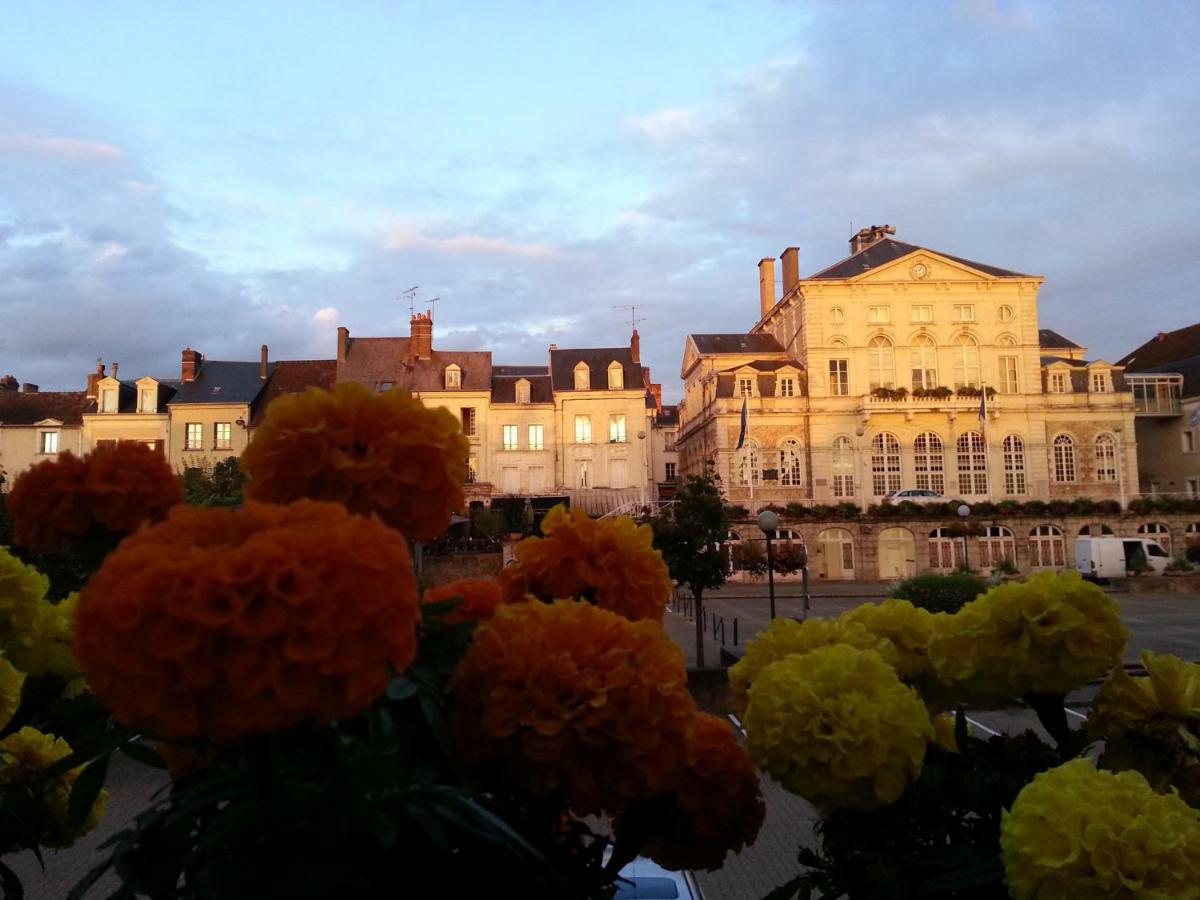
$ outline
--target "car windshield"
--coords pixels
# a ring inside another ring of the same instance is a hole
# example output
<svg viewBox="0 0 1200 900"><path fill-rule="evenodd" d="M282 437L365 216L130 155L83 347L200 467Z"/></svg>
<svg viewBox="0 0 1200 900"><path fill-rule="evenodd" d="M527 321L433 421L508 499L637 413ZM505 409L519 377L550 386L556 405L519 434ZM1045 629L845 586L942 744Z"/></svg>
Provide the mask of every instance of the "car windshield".
<svg viewBox="0 0 1200 900"><path fill-rule="evenodd" d="M680 896L675 882L671 878L653 877L635 877L621 880L618 884L618 889L613 900L672 900Z"/></svg>

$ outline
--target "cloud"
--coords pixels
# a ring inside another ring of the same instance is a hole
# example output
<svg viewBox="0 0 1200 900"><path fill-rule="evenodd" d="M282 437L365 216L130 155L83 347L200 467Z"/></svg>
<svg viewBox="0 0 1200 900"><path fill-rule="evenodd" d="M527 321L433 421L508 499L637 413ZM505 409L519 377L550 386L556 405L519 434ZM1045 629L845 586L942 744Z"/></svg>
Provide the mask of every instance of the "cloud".
<svg viewBox="0 0 1200 900"><path fill-rule="evenodd" d="M317 324L325 326L332 325L337 325L340 320L341 315L339 311L336 307L323 307L315 312L312 317L312 321Z"/></svg>
<svg viewBox="0 0 1200 900"><path fill-rule="evenodd" d="M627 120L627 125L632 131L657 143L663 143L685 138L698 132L701 126L699 119L695 111L680 107L671 107L648 113L630 116Z"/></svg>
<svg viewBox="0 0 1200 900"><path fill-rule="evenodd" d="M114 145L97 141L57 137L41 137L25 134L0 135L0 153L7 153L58 158L66 160L85 161L111 161L119 159L122 155L121 149Z"/></svg>
<svg viewBox="0 0 1200 900"><path fill-rule="evenodd" d="M452 254L481 254L523 257L553 257L558 251L553 247L546 244L521 242L503 238L487 237L474 234L460 234L444 237L432 237L406 225L397 225L386 229L384 236L384 245L386 249L394 251L419 249Z"/></svg>

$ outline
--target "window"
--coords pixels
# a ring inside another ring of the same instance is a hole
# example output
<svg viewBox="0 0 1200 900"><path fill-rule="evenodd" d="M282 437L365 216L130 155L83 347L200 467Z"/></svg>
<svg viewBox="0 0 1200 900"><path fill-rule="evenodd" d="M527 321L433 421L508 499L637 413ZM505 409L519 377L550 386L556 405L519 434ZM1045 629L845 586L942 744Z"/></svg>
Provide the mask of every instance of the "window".
<svg viewBox="0 0 1200 900"><path fill-rule="evenodd" d="M998 311L999 317L1002 322L1008 322L1014 319L1015 314L1013 308L1009 305L1005 304L1000 306Z"/></svg>
<svg viewBox="0 0 1200 900"><path fill-rule="evenodd" d="M1109 385L1107 373L1098 372L1092 374L1091 379L1092 392L1099 393L1105 393L1109 392Z"/></svg>
<svg viewBox="0 0 1200 900"><path fill-rule="evenodd" d="M532 424L528 426L528 438L530 450L544 450L544 426L540 424Z"/></svg>
<svg viewBox="0 0 1200 900"><path fill-rule="evenodd" d="M982 433L972 431L959 436L957 443L957 456L959 479L959 492L968 495L986 495L988 491L986 448Z"/></svg>
<svg viewBox="0 0 1200 900"><path fill-rule="evenodd" d="M608 368L608 388L612 390L624 389L623 367L619 362L613 361Z"/></svg>
<svg viewBox="0 0 1200 900"><path fill-rule="evenodd" d="M964 334L959 336L955 339L954 356L954 375L956 388L969 387L978 387L980 382L979 353L978 342L970 335Z"/></svg>
<svg viewBox="0 0 1200 900"><path fill-rule="evenodd" d="M916 305L911 307L911 321L915 323L931 323L933 320L932 305Z"/></svg>
<svg viewBox="0 0 1200 900"><path fill-rule="evenodd" d="M462 407L460 411L463 434L469 437L476 435L476 410L472 407Z"/></svg>
<svg viewBox="0 0 1200 900"><path fill-rule="evenodd" d="M1162 523L1146 523L1138 526L1137 533L1141 535L1145 535L1159 544L1168 556L1172 553L1172 544L1170 532L1168 526Z"/></svg>
<svg viewBox="0 0 1200 900"><path fill-rule="evenodd" d="M834 324L843 324L846 318L844 309L840 307L833 307L830 312L830 321Z"/></svg>
<svg viewBox="0 0 1200 900"><path fill-rule="evenodd" d="M1017 357L1013 356L999 356L1000 382L1000 394L1018 394Z"/></svg>
<svg viewBox="0 0 1200 900"><path fill-rule="evenodd" d="M978 541L980 550L980 566L986 568L994 568L1001 562L1006 560L1011 563L1015 564L1016 560L1015 535L1008 527L992 525L985 527L983 533Z"/></svg>
<svg viewBox="0 0 1200 900"><path fill-rule="evenodd" d="M919 434L914 444L914 465L917 488L934 491L939 494L945 494L944 467L944 452L943 443L938 435L931 432Z"/></svg>
<svg viewBox="0 0 1200 900"><path fill-rule="evenodd" d="M875 324L883 324L890 323L891 319L889 306L870 306L868 309L868 322Z"/></svg>
<svg viewBox="0 0 1200 900"><path fill-rule="evenodd" d="M1188 478L1186 481L1186 489L1189 496L1193 498L1200 496L1200 478Z"/></svg>
<svg viewBox="0 0 1200 900"><path fill-rule="evenodd" d="M872 479L873 493L877 496L883 496L901 489L901 454L899 440L892 433L881 433L874 437L872 443Z"/></svg>
<svg viewBox="0 0 1200 900"><path fill-rule="evenodd" d="M782 485L796 487L803 484L802 462L799 442L792 440L787 440L782 445L780 453L780 479Z"/></svg>
<svg viewBox="0 0 1200 900"><path fill-rule="evenodd" d="M462 375L460 366L453 364L445 368L445 388L449 390L461 389L461 377Z"/></svg>
<svg viewBox="0 0 1200 900"><path fill-rule="evenodd" d="M961 322L975 321L975 306L972 304L955 304L955 320Z"/></svg>
<svg viewBox="0 0 1200 900"><path fill-rule="evenodd" d="M876 336L868 342L869 384L871 391L880 388L895 388L895 379L894 349L892 342L885 336Z"/></svg>
<svg viewBox="0 0 1200 900"><path fill-rule="evenodd" d="M40 433L39 444L39 452L42 454L55 454L59 452L59 432L55 431L44 431Z"/></svg>
<svg viewBox="0 0 1200 900"><path fill-rule="evenodd" d="M1023 440L1018 435L1008 435L1002 443L1005 480L1005 493L1012 495L1024 495L1026 491L1025 452Z"/></svg>
<svg viewBox="0 0 1200 900"><path fill-rule="evenodd" d="M835 396L848 396L849 392L848 375L848 359L830 359L829 365L830 395Z"/></svg>
<svg viewBox="0 0 1200 900"><path fill-rule="evenodd" d="M1118 480L1117 460L1115 440L1112 435L1102 434L1096 437L1095 450L1096 480L1102 482L1114 482Z"/></svg>
<svg viewBox="0 0 1200 900"><path fill-rule="evenodd" d="M753 378L738 378L738 396L753 396Z"/></svg>
<svg viewBox="0 0 1200 900"><path fill-rule="evenodd" d="M1076 481L1075 446L1073 438L1069 435L1062 434L1054 438L1053 445L1053 479L1057 482L1072 482Z"/></svg>
<svg viewBox="0 0 1200 900"><path fill-rule="evenodd" d="M187 423L185 427L185 450L199 450L203 448L203 436L204 428L202 423Z"/></svg>
<svg viewBox="0 0 1200 900"><path fill-rule="evenodd" d="M626 443L626 416L622 414L618 415L610 415L609 439L610 443Z"/></svg>
<svg viewBox="0 0 1200 900"><path fill-rule="evenodd" d="M831 470L833 477L833 492L835 497L842 498L850 498L855 496L854 475L854 449L853 444L849 438L843 436L835 439L832 450Z"/></svg>
<svg viewBox="0 0 1200 900"><path fill-rule="evenodd" d="M153 388L144 388L139 391L139 412L146 413L153 413L157 412L157 389Z"/></svg>
<svg viewBox="0 0 1200 900"><path fill-rule="evenodd" d="M795 379L791 377L781 377L778 383L779 387L778 396L787 397L793 397L795 393Z"/></svg>
<svg viewBox="0 0 1200 900"><path fill-rule="evenodd" d="M1068 384L1067 373L1063 372L1052 372L1049 377L1050 385L1050 392L1055 393L1066 393Z"/></svg>
<svg viewBox="0 0 1200 900"><path fill-rule="evenodd" d="M936 347L932 338L927 335L918 335L914 340L910 350L912 381L912 389L931 389L938 386L936 354Z"/></svg>
<svg viewBox="0 0 1200 900"><path fill-rule="evenodd" d="M761 474L759 466L759 456L757 444L749 440L739 453L739 462L738 483L742 486L759 486Z"/></svg>
<svg viewBox="0 0 1200 900"><path fill-rule="evenodd" d="M531 401L530 383L523 379L516 381L515 390L515 399L518 404L529 404Z"/></svg>
<svg viewBox="0 0 1200 900"><path fill-rule="evenodd" d="M591 443L592 439L591 423L589 415L575 415L575 439L576 443Z"/></svg>
<svg viewBox="0 0 1200 900"><path fill-rule="evenodd" d="M508 425L502 425L503 437L503 449L507 451L514 451L519 449L519 426L514 424Z"/></svg>
<svg viewBox="0 0 1200 900"><path fill-rule="evenodd" d="M1058 527L1050 525L1040 525L1031 530L1029 539L1030 549L1030 563L1033 568L1061 568L1065 566L1065 543L1062 532Z"/></svg>
<svg viewBox="0 0 1200 900"><path fill-rule="evenodd" d="M380 382L378 388L378 392L387 392L392 390L394 386L394 382L390 381L386 381L384 382Z"/></svg>
<svg viewBox="0 0 1200 900"><path fill-rule="evenodd" d="M478 460L476 456L472 455L468 457L467 466L467 482L472 483L476 482L478 478Z"/></svg>
<svg viewBox="0 0 1200 900"><path fill-rule="evenodd" d="M118 390L114 388L106 388L101 393L101 404L100 411L106 413L116 413L118 410Z"/></svg>
<svg viewBox="0 0 1200 900"><path fill-rule="evenodd" d="M937 528L930 532L929 539L930 569L946 572L953 570L956 566L965 561L961 557L965 549L963 539L955 537L949 528Z"/></svg>
<svg viewBox="0 0 1200 900"><path fill-rule="evenodd" d="M676 472L677 464L674 462L665 462L665 481L672 482L676 480Z"/></svg>
<svg viewBox="0 0 1200 900"><path fill-rule="evenodd" d="M1182 452L1187 453L1195 452L1195 432L1192 430L1186 430L1181 433L1182 437Z"/></svg>
<svg viewBox="0 0 1200 900"><path fill-rule="evenodd" d="M214 449L219 450L226 450L231 449L232 443L231 438L232 428L231 423L214 423Z"/></svg>
<svg viewBox="0 0 1200 900"><path fill-rule="evenodd" d="M586 363L580 361L574 369L574 384L575 390L590 390L590 370Z"/></svg>

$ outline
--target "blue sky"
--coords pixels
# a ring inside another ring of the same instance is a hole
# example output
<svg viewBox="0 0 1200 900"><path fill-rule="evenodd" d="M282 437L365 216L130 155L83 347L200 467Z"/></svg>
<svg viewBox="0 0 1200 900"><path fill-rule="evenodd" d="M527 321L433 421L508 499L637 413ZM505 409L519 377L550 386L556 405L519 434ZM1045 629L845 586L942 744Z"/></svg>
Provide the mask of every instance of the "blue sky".
<svg viewBox="0 0 1200 900"><path fill-rule="evenodd" d="M338 323L358 334L406 334L408 305L395 298L414 284L438 303L436 345L493 350L502 362L540 361L547 345L614 345L628 339L626 303L644 304L643 354L672 397L687 331L745 331L757 317L757 259L799 244L805 274L843 257L851 226L890 222L901 239L1046 277L1041 321L1113 359L1156 332L1195 322L1200 194L1194 185L1200 133L1199 15L1189 3L1124 4L949 1L910 4L756 3L2 3L0 37L0 369L52 389L78 388L97 357L121 361L123 373L169 375L187 344L215 358L252 358L263 341L277 358L329 357Z"/></svg>

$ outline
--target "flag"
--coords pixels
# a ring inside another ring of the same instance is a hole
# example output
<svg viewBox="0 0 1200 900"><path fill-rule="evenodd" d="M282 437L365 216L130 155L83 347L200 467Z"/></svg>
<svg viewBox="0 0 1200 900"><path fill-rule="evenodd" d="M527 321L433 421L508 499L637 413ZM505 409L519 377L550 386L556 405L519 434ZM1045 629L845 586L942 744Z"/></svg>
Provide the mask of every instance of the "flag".
<svg viewBox="0 0 1200 900"><path fill-rule="evenodd" d="M747 435L747 423L748 415L747 396L743 394L743 403L740 416L740 429L738 441L735 449L739 450L744 447Z"/></svg>
<svg viewBox="0 0 1200 900"><path fill-rule="evenodd" d="M986 433L987 419L987 401L986 386L981 384L980 391L980 403L978 415L981 435L986 445L987 437Z"/></svg>

